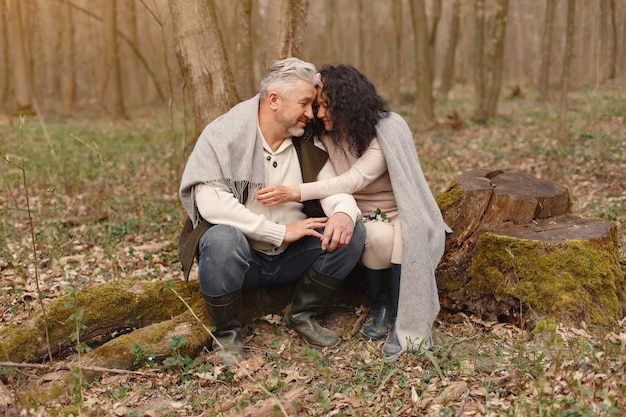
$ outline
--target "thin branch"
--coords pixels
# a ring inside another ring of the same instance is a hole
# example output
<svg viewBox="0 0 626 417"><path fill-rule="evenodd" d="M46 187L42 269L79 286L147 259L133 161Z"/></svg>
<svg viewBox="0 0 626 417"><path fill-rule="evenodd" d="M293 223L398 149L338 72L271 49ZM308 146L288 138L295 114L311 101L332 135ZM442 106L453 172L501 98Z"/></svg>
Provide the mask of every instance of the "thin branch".
<svg viewBox="0 0 626 417"><path fill-rule="evenodd" d="M52 370L70 370L79 369L84 371L108 373L119 374L126 374L144 376L152 376L156 374L156 372L135 371L122 369L115 369L96 366L85 366L75 365L71 366L65 365L53 365L29 363L3 362L0 362L0 368L21 368L45 370L45 371Z"/></svg>
<svg viewBox="0 0 626 417"><path fill-rule="evenodd" d="M18 167L21 171L26 203L26 210L28 217L31 241L34 263L35 281L37 292L37 299L40 305L44 322L44 326L46 338L46 344L50 361L52 361L52 353L51 349L46 309L42 299L42 294L39 282L39 262L34 227L34 223L30 203L28 187L26 179L26 170L24 166L25 165L23 152L22 155L22 165ZM22 115L20 119L20 132L23 145L23 128L25 119Z"/></svg>

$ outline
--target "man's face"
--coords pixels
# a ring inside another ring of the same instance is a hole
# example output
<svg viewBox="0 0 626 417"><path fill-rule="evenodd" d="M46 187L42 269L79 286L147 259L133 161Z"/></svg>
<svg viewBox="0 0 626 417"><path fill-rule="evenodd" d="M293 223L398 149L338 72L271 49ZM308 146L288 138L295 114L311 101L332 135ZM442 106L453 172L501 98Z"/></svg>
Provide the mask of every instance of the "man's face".
<svg viewBox="0 0 626 417"><path fill-rule="evenodd" d="M316 96L316 89L314 85L304 80L298 80L293 90L285 94L279 94L278 106L278 110L276 114L277 121L282 125L287 133L292 136L300 136L304 133L304 129L307 122L313 118L313 114L312 105Z"/></svg>

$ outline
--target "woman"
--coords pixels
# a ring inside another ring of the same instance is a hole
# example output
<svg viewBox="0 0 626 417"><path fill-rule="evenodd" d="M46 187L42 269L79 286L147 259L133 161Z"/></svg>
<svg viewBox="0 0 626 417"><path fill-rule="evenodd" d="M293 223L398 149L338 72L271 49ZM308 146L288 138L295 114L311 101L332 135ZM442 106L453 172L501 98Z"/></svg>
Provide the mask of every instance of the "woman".
<svg viewBox="0 0 626 417"><path fill-rule="evenodd" d="M367 241L361 260L366 272L368 292L372 305L371 314L362 331L367 338L378 339L384 337L390 323L391 327L383 348L386 360L396 360L404 351L415 351L432 346L432 327L439 310L439 304L434 272L443 253L446 232L451 231L445 224L422 172L409 127L401 116L385 110L383 101L367 78L353 67L345 65L324 66L318 75L317 120L311 127L327 148L331 162L339 176L329 180L292 186L273 185L258 191L257 198L261 203L270 206L289 201L303 201L320 198L340 192L353 194L363 214L367 233Z"/></svg>

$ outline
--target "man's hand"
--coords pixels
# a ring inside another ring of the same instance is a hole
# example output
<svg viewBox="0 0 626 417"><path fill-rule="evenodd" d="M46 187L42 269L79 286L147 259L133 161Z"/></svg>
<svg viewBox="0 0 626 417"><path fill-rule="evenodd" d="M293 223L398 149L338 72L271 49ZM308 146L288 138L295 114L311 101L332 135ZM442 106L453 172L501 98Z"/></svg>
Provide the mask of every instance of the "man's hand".
<svg viewBox="0 0 626 417"><path fill-rule="evenodd" d="M331 252L338 248L342 248L348 245L353 234L354 228L354 224L352 218L345 213L340 213L335 214L328 219L322 238L322 249Z"/></svg>
<svg viewBox="0 0 626 417"><path fill-rule="evenodd" d="M309 218L286 225L286 232L283 241L286 243L291 243L296 241L305 236L314 236L322 239L323 235L316 230L318 228L326 227L328 218L324 217L319 218Z"/></svg>

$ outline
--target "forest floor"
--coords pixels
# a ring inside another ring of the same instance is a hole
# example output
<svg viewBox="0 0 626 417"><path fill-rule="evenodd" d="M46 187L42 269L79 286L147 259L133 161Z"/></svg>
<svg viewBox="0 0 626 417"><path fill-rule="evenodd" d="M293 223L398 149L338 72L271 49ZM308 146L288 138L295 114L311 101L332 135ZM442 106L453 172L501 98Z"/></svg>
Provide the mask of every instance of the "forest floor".
<svg viewBox="0 0 626 417"><path fill-rule="evenodd" d="M41 364L0 363L0 413L9 416L233 416L237 415L354 416L622 416L626 411L626 318L622 318L610 329L599 329L584 323L533 333L505 323L488 322L470 314L442 311L435 322L434 347L424 355L406 355L392 364L381 360L382 341L366 341L358 333L368 306L336 304L321 321L341 334L342 344L332 349L312 349L280 324L280 317L262 312L245 326L248 358L241 368L222 368L211 352L203 351L193 358L172 357L131 371L104 370L92 379L75 366L78 353ZM177 198L178 183L190 140L180 119L170 121L163 110L146 109L133 115L131 121L114 123L94 117L15 120L14 126L0 128L1 177L0 196L0 328L12 323L27 323L41 305L91 285L123 279L174 281L182 279L176 257L176 241L183 213ZM573 215L610 219L619 225L620 263L626 264L626 82L617 81L603 87L581 89L571 94L567 138L559 139L557 96L549 103L537 103L533 97L504 97L499 106L499 115L484 126L471 122L472 102L463 92L437 103L439 127L423 131L413 124L410 104L391 106L411 122L422 167L435 195L446 187L457 175L475 168L523 172L562 184L570 189ZM71 372L75 378L65 392L46 393L45 388L62 372ZM461 119L461 126L450 124L454 111Z"/></svg>

